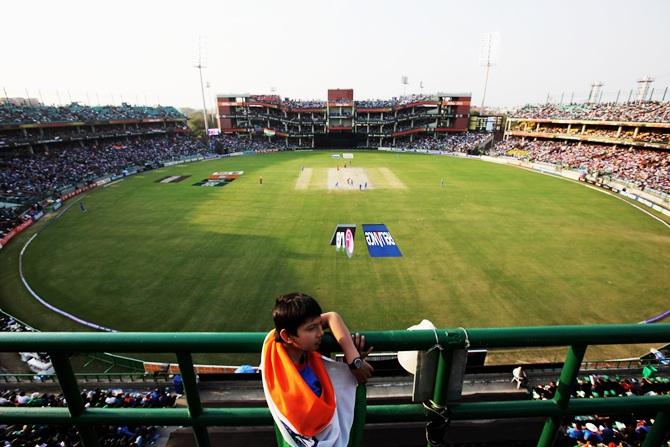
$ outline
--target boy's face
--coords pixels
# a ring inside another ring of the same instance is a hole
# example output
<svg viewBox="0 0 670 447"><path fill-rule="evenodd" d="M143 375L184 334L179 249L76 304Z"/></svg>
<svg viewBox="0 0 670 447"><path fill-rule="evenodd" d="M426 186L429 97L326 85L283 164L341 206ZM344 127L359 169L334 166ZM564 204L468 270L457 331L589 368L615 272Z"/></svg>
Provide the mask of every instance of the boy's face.
<svg viewBox="0 0 670 447"><path fill-rule="evenodd" d="M315 351L319 348L324 332L322 326L321 316L316 316L308 320L297 328L297 335L288 334L283 329L281 335L285 342L301 350L309 352Z"/></svg>

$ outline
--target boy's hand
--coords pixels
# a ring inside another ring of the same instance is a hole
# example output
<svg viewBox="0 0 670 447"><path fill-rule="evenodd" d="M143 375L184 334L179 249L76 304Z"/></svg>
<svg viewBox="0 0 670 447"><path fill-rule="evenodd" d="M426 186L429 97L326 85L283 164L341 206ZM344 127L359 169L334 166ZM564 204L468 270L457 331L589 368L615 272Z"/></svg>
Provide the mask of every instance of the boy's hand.
<svg viewBox="0 0 670 447"><path fill-rule="evenodd" d="M373 351L374 347L370 347L369 349L365 350L365 336L356 332L355 334L351 334L354 345L359 353L361 359L364 359Z"/></svg>
<svg viewBox="0 0 670 447"><path fill-rule="evenodd" d="M374 369L367 361L363 360L363 365L359 368L351 370L352 373L355 377L359 384L365 384L372 375Z"/></svg>
<svg viewBox="0 0 670 447"><path fill-rule="evenodd" d="M374 369L368 362L364 360L372 351L374 347L371 347L365 350L365 336L359 333L351 334L354 345L359 354L359 357L363 360L361 368L354 369L350 370L357 380L359 384L364 384L372 375Z"/></svg>

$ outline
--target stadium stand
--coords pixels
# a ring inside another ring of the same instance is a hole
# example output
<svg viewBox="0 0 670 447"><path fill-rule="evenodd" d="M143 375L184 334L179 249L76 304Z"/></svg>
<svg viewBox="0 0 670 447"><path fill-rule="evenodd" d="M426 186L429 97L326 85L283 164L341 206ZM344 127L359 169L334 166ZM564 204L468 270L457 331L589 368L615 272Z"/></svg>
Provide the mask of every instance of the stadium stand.
<svg viewBox="0 0 670 447"><path fill-rule="evenodd" d="M645 418L634 415L619 415L615 417L595 415L572 418L566 425L562 426L558 446L573 446L576 442L580 445L634 446L639 445L643 442L653 423L653 419ZM670 378L663 377L622 378L618 376L600 375L592 374L577 380L577 385L571 393L572 398L584 398L636 396L670 395ZM532 398L538 400L546 400L554 398L557 388L556 381L543 385L539 385L529 389Z"/></svg>
<svg viewBox="0 0 670 447"><path fill-rule="evenodd" d="M141 391L108 390L97 388L92 390L82 390L81 395L86 407L111 408L165 408L174 407L178 395L164 388ZM0 424L0 443L4 446L73 446L80 445L79 433L74 427L54 425L8 425ZM121 425L122 426L97 426L97 432L102 446L134 447L153 445L158 438L158 427ZM21 389L0 390L0 406L27 407L67 407L64 395L37 392L29 393Z"/></svg>
<svg viewBox="0 0 670 447"><path fill-rule="evenodd" d="M172 106L165 107L133 106L124 103L120 106L98 106L94 107L84 106L74 103L66 106L20 105L9 103L0 104L0 125L12 124L46 123L69 122L96 122L151 119L164 119L168 118L185 119L184 115Z"/></svg>
<svg viewBox="0 0 670 447"><path fill-rule="evenodd" d="M577 104L554 104L526 105L510 113L511 117L519 118L590 120L645 122L670 122L670 102L641 101L637 102L619 104L615 103Z"/></svg>
<svg viewBox="0 0 670 447"><path fill-rule="evenodd" d="M160 161L176 160L195 154L204 155L209 152L204 144L188 137L177 135L173 138L159 137L147 137L129 142L118 140L107 140L85 147L74 144L63 144L42 153L16 157L3 161L0 167L0 195L10 195L22 197L44 196L69 185L86 182L105 175L122 174L124 169L134 166L140 167Z"/></svg>
<svg viewBox="0 0 670 447"><path fill-rule="evenodd" d="M355 101L353 89L330 89L327 101L314 100L282 99L276 95L245 95L230 94L217 96L217 118L220 131L224 134L235 134L263 138L281 147L324 148L373 148L411 143L419 136L440 136L449 133L464 133L467 129L471 95L463 93L444 93L413 95L383 99Z"/></svg>
<svg viewBox="0 0 670 447"><path fill-rule="evenodd" d="M489 134L483 133L465 133L463 134L449 134L444 136L426 137L420 137L412 141L398 141L395 147L411 150L439 150L453 152L469 153L477 149L479 145L489 138Z"/></svg>
<svg viewBox="0 0 670 447"><path fill-rule="evenodd" d="M526 141L515 138L511 138L505 141L497 143L491 153L493 155L502 155L558 165L566 168L579 170L599 176L605 175L635 183L642 190L650 188L670 195L670 152L641 149L620 148L612 145L596 144L582 144L571 142L561 142L548 140Z"/></svg>
<svg viewBox="0 0 670 447"><path fill-rule="evenodd" d="M533 162L548 163L567 169L573 169L597 178L605 177L662 196L670 193L670 102L639 101L630 103L570 104L555 104L527 105L510 113L506 124L505 141L497 143L490 153L495 156L509 156Z"/></svg>

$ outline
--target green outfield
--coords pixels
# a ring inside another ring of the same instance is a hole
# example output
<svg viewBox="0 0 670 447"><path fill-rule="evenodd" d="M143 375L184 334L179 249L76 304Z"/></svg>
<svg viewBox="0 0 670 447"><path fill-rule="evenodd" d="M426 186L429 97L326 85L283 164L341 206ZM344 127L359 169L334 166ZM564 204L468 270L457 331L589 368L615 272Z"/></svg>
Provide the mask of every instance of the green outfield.
<svg viewBox="0 0 670 447"><path fill-rule="evenodd" d="M350 169L328 152L298 152L237 157L166 168L137 175L85 196L86 213L76 205L45 227L25 253L25 274L32 287L50 303L90 321L124 331L264 331L271 327L270 311L275 295L298 290L315 295L325 309L339 310L353 329L383 330L405 328L427 317L439 327L637 322L670 308L670 229L623 202L573 182L477 160L407 154L356 152ZM16 279L16 257L25 237L2 250L1 307L43 330L74 330L77 326L35 304ZM404 256L398 258L371 258L365 245L360 224L386 223ZM355 252L351 260L328 244L337 223L357 224ZM222 187L193 187L215 171L245 171L240 178ZM176 183L156 182L166 176L190 176ZM338 183L353 176L354 188ZM367 191L359 191L358 183L369 182Z"/></svg>

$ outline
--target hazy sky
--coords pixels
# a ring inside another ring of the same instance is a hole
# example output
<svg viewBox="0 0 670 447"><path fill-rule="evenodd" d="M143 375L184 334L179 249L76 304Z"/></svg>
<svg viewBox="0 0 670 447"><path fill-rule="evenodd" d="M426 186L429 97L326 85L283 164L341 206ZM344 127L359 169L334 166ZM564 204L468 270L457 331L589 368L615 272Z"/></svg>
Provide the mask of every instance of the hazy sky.
<svg viewBox="0 0 670 447"><path fill-rule="evenodd" d="M592 81L604 82L605 98L614 98L619 88L625 98L641 76L655 76L655 99L670 83L670 0L638 1L426 1L221 1L217 2L115 1L3 1L0 24L0 84L10 96L42 97L46 103L77 101L84 103L139 102L201 107L200 83L197 68L199 35L202 39L204 63L203 77L211 86L206 91L209 108L216 93L270 93L273 87L280 96L304 99L325 99L327 88L355 88L355 99L386 98L402 94L401 75L409 76L408 94L418 92L422 80L425 92L472 92L474 104L481 103L485 70L479 57L483 34L498 31L500 38L497 64L491 68L486 103L491 106L512 106L530 102L544 102L548 93L557 101L563 91L567 101L574 90L576 99L583 99Z"/></svg>

